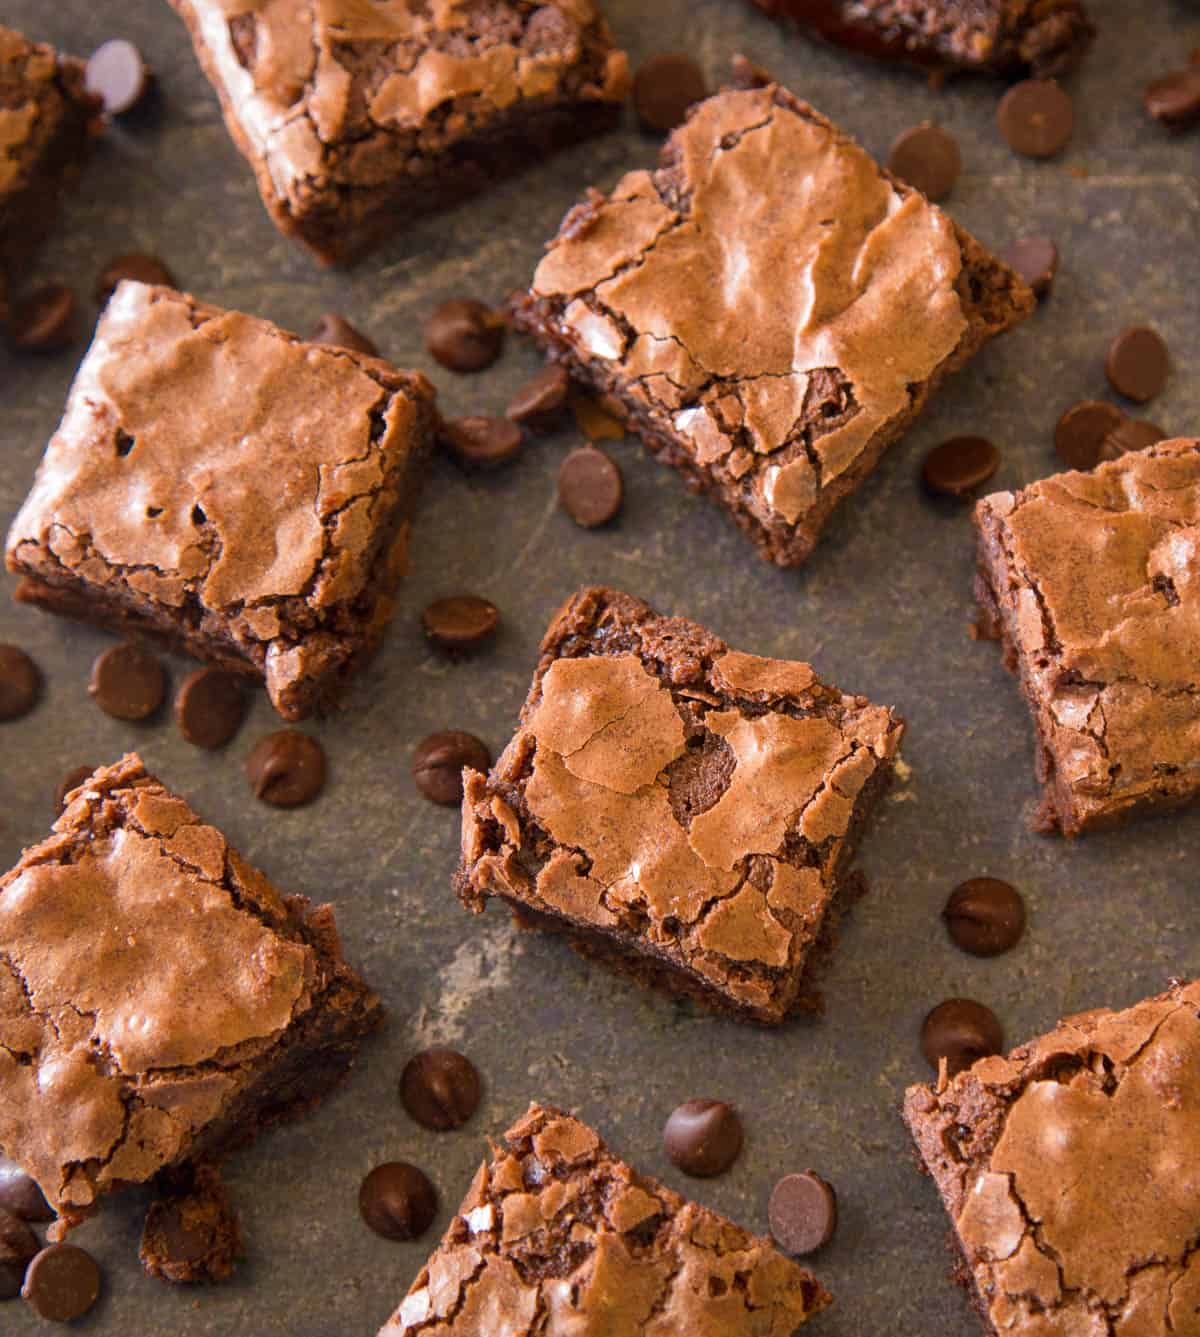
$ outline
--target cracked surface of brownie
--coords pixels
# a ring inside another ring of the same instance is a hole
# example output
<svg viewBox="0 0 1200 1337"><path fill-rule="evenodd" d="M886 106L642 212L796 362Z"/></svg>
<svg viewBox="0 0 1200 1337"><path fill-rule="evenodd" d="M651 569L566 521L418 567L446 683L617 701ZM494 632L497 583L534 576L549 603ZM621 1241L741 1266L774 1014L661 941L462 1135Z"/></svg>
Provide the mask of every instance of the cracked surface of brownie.
<svg viewBox="0 0 1200 1337"><path fill-rule="evenodd" d="M890 774L904 726L889 710L823 684L808 665L745 655L685 618L662 618L639 599L596 587L578 593L560 610L549 629L519 729L489 776L466 772L459 892L466 906L480 912L493 894L507 901L519 918L568 933L582 950L653 984L751 1019L775 1024L800 1002L807 971L835 901L856 879L849 866L858 830Z"/></svg>
<svg viewBox="0 0 1200 1337"><path fill-rule="evenodd" d="M1179 439L1126 455L1091 472L1068 472L1040 481L1017 493L997 493L979 501L974 516L979 535L977 593L986 620L1003 639L1007 666L1017 673L1035 721L1039 778L1046 790L1038 825L1070 835L1113 824L1136 813L1176 807L1196 798L1200 784L1200 439Z"/></svg>
<svg viewBox="0 0 1200 1337"><path fill-rule="evenodd" d="M1180 984L1121 1013L1103 1009L1066 1019L1057 1029L1006 1056L984 1059L946 1083L909 1088L904 1113L925 1165L939 1187L969 1270L975 1301L988 1332L1026 1337L1160 1337L1200 1331L1200 1012L1200 983Z"/></svg>
<svg viewBox="0 0 1200 1337"><path fill-rule="evenodd" d="M775 85L747 90L727 90L699 104L666 144L658 170L629 172L607 197L595 191L568 215L515 310L516 321L579 380L611 398L648 447L723 505L769 561L791 566L806 560L833 508L872 472L885 448L908 428L936 384L996 335L1031 313L1035 299L1022 281L921 195L886 174L860 147L809 106Z"/></svg>
<svg viewBox="0 0 1200 1337"><path fill-rule="evenodd" d="M630 83L626 57L614 48L607 23L590 0L221 0L171 0L189 27L201 64L220 97L228 129L257 174L260 192L278 227L306 242L326 263L353 259L386 230L471 192L539 153L615 125Z"/></svg>
<svg viewBox="0 0 1200 1337"><path fill-rule="evenodd" d="M31 848L0 882L0 1149L37 1181L50 1204L69 1221L87 1214L103 1194L251 1139L265 1126L318 1100L349 1067L360 1038L379 1020L379 1002L343 961L331 910L280 893L131 755L80 785L47 841Z"/></svg>
<svg viewBox="0 0 1200 1337"><path fill-rule="evenodd" d="M293 721L332 703L355 668L374 649L391 615L394 591L407 563L407 512L433 442L433 390L424 377L350 351L306 343L266 322L206 305L173 290L125 281L111 299L71 391L66 412L7 540L8 568L23 577L17 598L122 630L154 632L203 659L262 678L277 712Z"/></svg>
<svg viewBox="0 0 1200 1337"><path fill-rule="evenodd" d="M613 1156L593 1129L556 1109L533 1105L479 1170L444 1239L379 1337L533 1337L574 1337L584 1333L644 1337L789 1337L832 1301L813 1276L773 1246L644 1176Z"/></svg>

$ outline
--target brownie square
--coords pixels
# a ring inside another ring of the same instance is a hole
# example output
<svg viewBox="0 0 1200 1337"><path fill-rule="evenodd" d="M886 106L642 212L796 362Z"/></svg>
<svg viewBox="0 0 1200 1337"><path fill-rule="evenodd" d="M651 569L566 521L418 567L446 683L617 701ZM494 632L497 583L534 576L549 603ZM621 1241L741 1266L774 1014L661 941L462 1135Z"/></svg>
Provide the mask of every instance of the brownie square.
<svg viewBox="0 0 1200 1337"><path fill-rule="evenodd" d="M650 449L723 506L769 560L786 567L806 560L834 506L863 482L889 444L907 429L936 385L992 337L1032 312L1035 298L1022 281L920 194L889 176L831 123L779 86L722 92L698 105L667 143L657 172L629 172L607 197L595 192L570 213L515 308L515 320L578 380L605 396Z"/></svg>
<svg viewBox="0 0 1200 1337"><path fill-rule="evenodd" d="M1034 718L1037 741L1037 774L1045 795L1034 825L1069 836L1113 825L1136 814L1176 808L1193 800L1200 791L1200 585L1196 525L1200 515L1200 439L1179 439L1126 455L1091 472L1069 472L1050 477L1015 493L998 493L981 500L974 511L979 540L976 591L982 611L981 631L1002 637L1006 666L1017 674Z"/></svg>
<svg viewBox="0 0 1200 1337"><path fill-rule="evenodd" d="M614 48L609 28L592 0L441 0L437 3L283 0L170 0L190 31L202 67L218 94L228 130L254 170L266 208L282 232L303 242L326 264L349 262L410 219L441 209L559 148L616 125L630 83L626 56Z"/></svg>
<svg viewBox="0 0 1200 1337"><path fill-rule="evenodd" d="M379 1020L379 1002L342 959L332 909L282 894L180 799L147 773L139 757L131 754L75 788L49 839L29 849L0 884L0 1149L33 1177L61 1216L77 1220L114 1188L147 1182L162 1170L215 1156L320 1099L348 1069L360 1039Z"/></svg>
<svg viewBox="0 0 1200 1337"><path fill-rule="evenodd" d="M1015 1337L1163 1337L1200 1332L1200 1254L1196 1249L1200 1191L1200 983L1176 983L1168 992L1119 1013L1103 1009L1066 1019L1056 1029L1003 1057L986 1058L949 1081L909 1088L904 1114L926 1168L937 1183L965 1262L973 1297L987 1333Z"/></svg>
<svg viewBox="0 0 1200 1337"><path fill-rule="evenodd" d="M519 923L565 933L578 950L632 976L741 1018L776 1024L794 1008L820 1006L810 977L840 909L862 886L849 866L860 827L890 776L904 726L890 711L821 683L809 665L744 655L692 621L660 617L639 598L597 587L571 597L548 629L517 733L488 777L467 771L458 893L466 906L479 913L493 894L508 903Z"/></svg>
<svg viewBox="0 0 1200 1337"><path fill-rule="evenodd" d="M336 700L348 676L375 647L392 613L395 589L407 562L407 510L433 444L434 393L424 377L347 350L304 342L266 322L203 304L182 293L126 281L111 299L70 393L67 410L8 538L7 567L22 577L17 599L123 631L153 633L205 660L263 678L275 709L287 720L301 719Z"/></svg>
<svg viewBox="0 0 1200 1337"><path fill-rule="evenodd" d="M561 1111L534 1104L479 1170L441 1244L378 1337L478 1337L482 1334L512 1334L537 1332L622 1337L788 1337L833 1300L816 1279L763 1238L754 1237L713 1212L688 1201L614 1157L594 1130Z"/></svg>

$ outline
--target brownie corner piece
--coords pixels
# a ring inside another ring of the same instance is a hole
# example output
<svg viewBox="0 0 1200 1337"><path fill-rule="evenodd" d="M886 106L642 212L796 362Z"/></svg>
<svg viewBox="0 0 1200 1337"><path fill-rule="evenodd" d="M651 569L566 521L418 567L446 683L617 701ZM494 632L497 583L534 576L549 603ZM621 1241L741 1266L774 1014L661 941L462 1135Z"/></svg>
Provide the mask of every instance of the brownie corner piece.
<svg viewBox="0 0 1200 1337"><path fill-rule="evenodd" d="M666 143L657 171L630 171L607 196L594 192L566 216L526 291L514 301L514 320L578 381L608 398L650 450L725 509L767 560L786 567L806 561L832 511L872 473L886 448L909 428L935 387L996 335L1028 316L1035 297L1020 278L919 193L890 176L831 122L778 85L723 91L698 104Z"/></svg>
<svg viewBox="0 0 1200 1337"><path fill-rule="evenodd" d="M380 1020L380 1002L343 959L332 910L281 893L132 755L97 771L77 790L46 841L29 849L0 883L0 1150L34 1178L57 1213L71 1222L87 1215L109 1191L154 1180L161 1172L218 1157L284 1117L301 1112L321 1099L349 1069L361 1040Z"/></svg>
<svg viewBox="0 0 1200 1337"><path fill-rule="evenodd" d="M508 1132L489 1163L482 1164L442 1242L378 1337L477 1337L485 1333L512 1332L612 1333L627 1337L683 1337L687 1334L719 1334L723 1337L789 1337L833 1300L812 1274L779 1252L768 1239L754 1236L707 1209L685 1199L616 1158L590 1126L555 1109L535 1104Z"/></svg>
<svg viewBox="0 0 1200 1337"><path fill-rule="evenodd" d="M1174 983L1167 992L1122 1011L1101 1009L1065 1019L1052 1031L1002 1057L987 1058L938 1086L918 1085L908 1090L903 1113L923 1163L936 1183L964 1260L972 1296L986 1333L1028 1337L1070 1333L1114 1337L1155 1337L1194 1332L1200 1319L1200 1257L1196 1250L1198 1184L1195 1151L1200 1142L1200 983Z"/></svg>
<svg viewBox="0 0 1200 1337"><path fill-rule="evenodd" d="M1114 825L1135 815L1180 807L1200 795L1200 580L1197 576L1196 522L1200 512L1200 438L1170 440L1087 471L1057 474L1018 491L993 494L977 503L978 563L976 590L985 623L998 630L1008 667L1017 673L1037 734L1037 774L1045 789L1038 824L1069 836Z"/></svg>
<svg viewBox="0 0 1200 1337"><path fill-rule="evenodd" d="M170 0L188 26L199 61L219 97L227 128L254 170L266 208L280 231L301 241L325 264L351 263L407 220L445 208L556 149L616 126L630 85L626 55L615 47L607 22L593 0L491 0L486 4L311 4L306 0Z"/></svg>
<svg viewBox="0 0 1200 1337"><path fill-rule="evenodd" d="M424 377L355 352L305 342L263 320L209 306L172 289L125 281L110 300L71 390L62 424L46 449L34 485L7 537L7 568L21 577L17 599L124 632L149 634L214 664L262 679L276 711L293 722L335 704L353 672L374 651L391 617L396 587L408 565L408 513L433 446L434 392Z"/></svg>
<svg viewBox="0 0 1200 1337"><path fill-rule="evenodd" d="M565 934L577 950L627 975L743 1019L777 1025L791 1010L820 1006L812 980L841 910L862 888L850 865L859 831L891 775L904 724L888 710L825 685L808 665L739 653L693 621L660 617L639 598L594 587L571 597L551 623L518 731L489 775L466 773L458 894L477 913L493 895L504 901L520 923Z"/></svg>

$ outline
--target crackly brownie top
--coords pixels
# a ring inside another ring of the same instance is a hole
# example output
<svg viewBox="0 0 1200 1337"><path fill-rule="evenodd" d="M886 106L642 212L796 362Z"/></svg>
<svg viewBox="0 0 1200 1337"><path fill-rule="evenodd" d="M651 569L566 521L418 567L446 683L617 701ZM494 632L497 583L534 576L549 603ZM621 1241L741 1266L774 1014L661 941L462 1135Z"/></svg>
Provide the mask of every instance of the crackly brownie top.
<svg viewBox="0 0 1200 1337"><path fill-rule="evenodd" d="M0 195L24 187L36 167L40 151L50 140L69 103L77 103L90 111L91 103L84 90L82 66L78 62L60 57L47 45L31 42L17 32L0 25Z"/></svg>
<svg viewBox="0 0 1200 1337"><path fill-rule="evenodd" d="M613 1156L592 1128L554 1109L534 1105L506 1135L507 1149L497 1149L491 1165L482 1165L440 1247L378 1337L478 1337L581 1337L585 1334L659 1337L788 1337L831 1300L813 1276L762 1240L639 1174Z"/></svg>
<svg viewBox="0 0 1200 1337"><path fill-rule="evenodd" d="M1200 983L1190 983L1119 1013L1103 1010L1070 1018L1049 1034L1007 1056L982 1060L939 1091L920 1086L909 1092L909 1117L945 1152L937 1177L996 1331L1093 1337L1161 1337L1193 1331L1200 1304L1200 1253L1196 1249L1200 1195Z"/></svg>
<svg viewBox="0 0 1200 1337"><path fill-rule="evenodd" d="M520 100L543 98L569 90L582 97L618 101L626 94L628 78L625 56L610 49L607 28L591 0L289 0L174 0L190 10L240 126L265 162L277 192L293 199L307 181L333 176L352 185L373 185L372 143L381 135L414 131L434 117L451 138L458 137L471 119L494 119ZM583 78L578 74L592 46L604 49ZM327 151L341 144L351 145L347 157L333 160Z"/></svg>
<svg viewBox="0 0 1200 1337"><path fill-rule="evenodd" d="M704 466L724 462L738 479L754 470L756 489L764 505L792 524L813 507L819 490L853 467L876 435L909 408L911 386L925 381L956 350L968 327L956 287L964 259L952 221L918 193L889 179L866 153L810 107L776 87L721 93L700 104L667 144L659 171L628 173L607 198L595 195L570 214L535 274L530 296L553 301L559 330L590 359L619 366L622 388L667 418Z"/></svg>
<svg viewBox="0 0 1200 1337"><path fill-rule="evenodd" d="M318 981L316 954L296 935L288 909L264 878L241 860L220 835L146 772L138 756L98 771L79 789L47 840L28 851L0 884L0 1147L38 1181L50 1201L66 1208L86 1208L100 1192L121 1182L144 1182L172 1160L220 1109L244 1065L273 1045L292 1020L310 1007Z"/></svg>
<svg viewBox="0 0 1200 1337"><path fill-rule="evenodd" d="M1128 454L1091 472L1069 472L1038 482L1018 493L998 493L979 502L978 521L1000 543L1009 578L1017 580L1014 636L1026 666L1044 698L1063 740L1056 750L1056 770L1080 791L1094 796L1151 780L1158 768L1192 768L1200 757L1200 439L1180 439Z"/></svg>

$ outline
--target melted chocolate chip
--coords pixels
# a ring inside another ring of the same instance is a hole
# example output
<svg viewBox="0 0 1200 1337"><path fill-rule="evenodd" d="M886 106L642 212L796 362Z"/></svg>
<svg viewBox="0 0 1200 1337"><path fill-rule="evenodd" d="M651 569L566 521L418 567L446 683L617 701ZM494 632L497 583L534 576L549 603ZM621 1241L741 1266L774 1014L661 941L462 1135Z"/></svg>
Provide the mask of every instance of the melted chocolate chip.
<svg viewBox="0 0 1200 1337"><path fill-rule="evenodd" d="M1168 351L1165 342L1155 330L1145 326L1130 328L1119 334L1110 347L1105 364L1106 375L1113 388L1128 398L1140 403L1148 402L1162 391L1168 379L1170 367Z"/></svg>
<svg viewBox="0 0 1200 1337"><path fill-rule="evenodd" d="M623 480L619 467L606 453L594 446L589 445L570 452L562 462L558 477L558 495L561 505L578 525L585 528L595 528L612 520L620 510L623 498Z"/></svg>
<svg viewBox="0 0 1200 1337"><path fill-rule="evenodd" d="M440 648L456 652L473 651L489 643L495 635L499 621L499 614L495 605L488 600L476 595L459 595L439 599L428 605L422 615L422 623L426 636Z"/></svg>
<svg viewBox="0 0 1200 1337"><path fill-rule="evenodd" d="M431 1225L437 1210L436 1193L430 1181L422 1171L407 1162L389 1162L376 1167L363 1180L359 1194L359 1208L364 1221L376 1233L390 1240L409 1241L422 1235Z"/></svg>
<svg viewBox="0 0 1200 1337"><path fill-rule="evenodd" d="M275 732L261 739L252 750L245 763L245 772L255 796L264 802L276 807L291 808L305 805L316 799L324 787L326 776L325 753L320 743L310 735L289 729Z"/></svg>
<svg viewBox="0 0 1200 1337"><path fill-rule="evenodd" d="M460 1127L468 1121L477 1109L481 1098L481 1083L478 1071L464 1055L448 1048L432 1048L416 1055L405 1065L400 1082L401 1100L407 1112L420 1125L433 1131L449 1131Z"/></svg>
<svg viewBox="0 0 1200 1337"><path fill-rule="evenodd" d="M341 348L360 353L374 358L379 357L379 350L375 343L336 313L326 313L321 316L318 326L310 337L310 342L322 345Z"/></svg>
<svg viewBox="0 0 1200 1337"><path fill-rule="evenodd" d="M461 803L463 796L462 770L466 767L486 773L491 767L491 756L485 744L475 736L465 731L452 730L434 733L417 745L412 762L412 774L418 790L433 802L447 806Z"/></svg>
<svg viewBox="0 0 1200 1337"><path fill-rule="evenodd" d="M664 1128L663 1143L665 1153L675 1166L687 1174L696 1177L711 1177L727 1171L740 1154L743 1142L743 1132L740 1119L735 1109L726 1103L705 1099L692 1099L678 1106L670 1116Z"/></svg>
<svg viewBox="0 0 1200 1337"><path fill-rule="evenodd" d="M122 721L141 721L153 715L161 705L166 691L166 674L161 662L147 650L133 642L112 647L97 657L93 664L88 691L105 713Z"/></svg>
<svg viewBox="0 0 1200 1337"><path fill-rule="evenodd" d="M455 459L463 466L489 468L507 463L519 453L523 438L521 430L515 423L506 419L476 416L441 420L439 438Z"/></svg>
<svg viewBox="0 0 1200 1337"><path fill-rule="evenodd" d="M962 436L949 439L933 449L927 454L922 467L922 478L927 488L935 494L961 498L969 496L990 479L999 467L1000 459L999 451L988 439L975 436Z"/></svg>
<svg viewBox="0 0 1200 1337"><path fill-rule="evenodd" d="M794 1256L808 1255L827 1245L836 1231L838 1215L836 1194L831 1186L813 1171L787 1175L777 1183L769 1199L768 1217L771 1234L775 1241L785 1252Z"/></svg>
<svg viewBox="0 0 1200 1337"><path fill-rule="evenodd" d="M29 713L37 703L41 693L42 680L40 672L28 654L17 646L9 644L0 644L0 723L15 720Z"/></svg>
<svg viewBox="0 0 1200 1337"><path fill-rule="evenodd" d="M921 1034L922 1051L930 1065L937 1071L941 1058L947 1059L948 1072L951 1077L983 1058L1000 1053L1003 1047L1003 1033L999 1020L989 1008L975 1001L966 999L952 999L939 1004L925 1017Z"/></svg>
<svg viewBox="0 0 1200 1337"><path fill-rule="evenodd" d="M132 42L119 38L106 41L91 54L86 65L85 81L88 91L100 99L108 116L120 116L134 110L149 92L153 82L153 77L139 50Z"/></svg>
<svg viewBox="0 0 1200 1337"><path fill-rule="evenodd" d="M959 146L953 135L936 125L925 123L903 132L892 144L887 163L888 169L902 181L920 191L931 201L940 201L950 194L961 172L962 162Z"/></svg>
<svg viewBox="0 0 1200 1337"><path fill-rule="evenodd" d="M180 686L174 704L175 718L182 736L191 744L209 750L220 748L231 740L240 728L246 713L247 703L238 677L227 671L211 667L197 670L188 676Z"/></svg>
<svg viewBox="0 0 1200 1337"><path fill-rule="evenodd" d="M1073 100L1054 80L1030 79L1013 85L1002 98L997 111L997 122L1004 139L1014 151L1024 156L1041 159L1053 156L1063 149L1072 136L1074 124Z"/></svg>
<svg viewBox="0 0 1200 1337"><path fill-rule="evenodd" d="M1050 237L1034 235L1017 239L1001 252L1001 258L1020 275L1040 301L1049 294L1057 271L1059 257L1056 245Z"/></svg>
<svg viewBox="0 0 1200 1337"><path fill-rule="evenodd" d="M970 954L981 957L991 957L1008 951L1020 941L1025 929L1026 913L1023 899L1018 891L1009 884L998 879L982 877L966 880L952 892L942 913L949 935L957 947Z"/></svg>
<svg viewBox="0 0 1200 1337"><path fill-rule="evenodd" d="M453 299L439 305L431 314L425 326L425 341L429 353L444 367L460 373L478 372L494 364L502 350L507 328L503 314L477 301L469 299Z"/></svg>
<svg viewBox="0 0 1200 1337"><path fill-rule="evenodd" d="M1125 416L1119 408L1105 401L1087 400L1075 404L1061 416L1055 428L1054 442L1057 455L1070 469L1085 470L1093 468L1099 462L1103 445L1107 437L1124 422Z"/></svg>
<svg viewBox="0 0 1200 1337"><path fill-rule="evenodd" d="M21 1294L40 1317L57 1322L67 1322L80 1317L92 1308L99 1296L101 1281L100 1269L91 1255L75 1245L58 1243L41 1250L30 1263L26 1272Z"/></svg>
<svg viewBox="0 0 1200 1337"><path fill-rule="evenodd" d="M693 59L685 53L672 52L655 54L640 65L634 77L633 96L635 110L642 129L651 133L667 133L683 123L691 106L708 96L707 85L702 71Z"/></svg>
<svg viewBox="0 0 1200 1337"><path fill-rule="evenodd" d="M176 288L177 284L170 270L158 257L145 253L130 253L115 257L104 266L96 279L94 294L97 304L103 306L108 302L119 283L126 280L152 285Z"/></svg>
<svg viewBox="0 0 1200 1337"><path fill-rule="evenodd" d="M506 418L537 433L551 431L559 425L565 410L569 388L569 378L565 369L557 364L551 364L542 370L517 392L506 409Z"/></svg>
<svg viewBox="0 0 1200 1337"><path fill-rule="evenodd" d="M15 305L10 315L9 332L11 341L16 348L24 352L45 353L60 351L73 343L77 336L79 303L73 290L62 283L53 283L37 289Z"/></svg>

